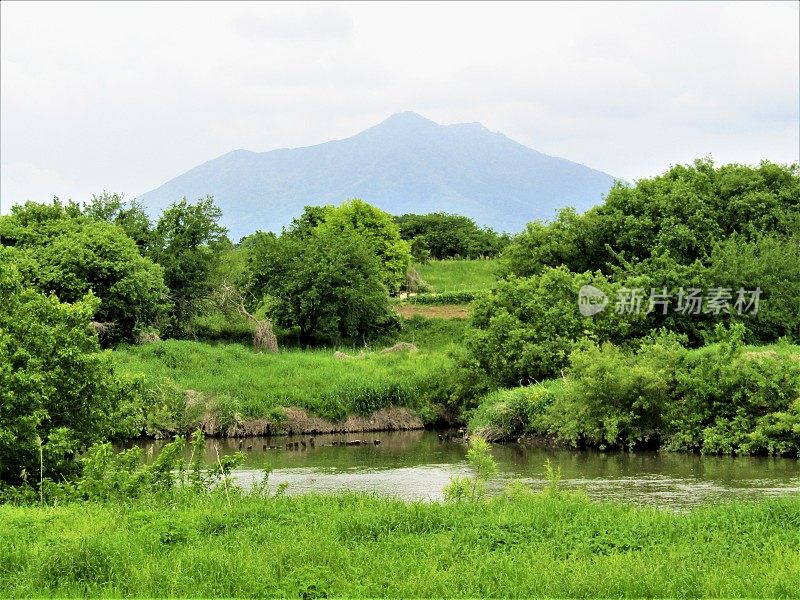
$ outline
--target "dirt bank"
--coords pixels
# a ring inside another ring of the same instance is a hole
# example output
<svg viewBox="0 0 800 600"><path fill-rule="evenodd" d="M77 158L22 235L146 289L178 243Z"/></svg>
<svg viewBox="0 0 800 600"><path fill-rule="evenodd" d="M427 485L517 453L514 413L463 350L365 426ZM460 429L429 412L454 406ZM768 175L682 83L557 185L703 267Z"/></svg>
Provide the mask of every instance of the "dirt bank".
<svg viewBox="0 0 800 600"><path fill-rule="evenodd" d="M206 435L222 437L256 436L290 434L351 433L355 432L424 429L423 421L404 408L391 406L380 410L369 416L351 415L341 421L332 421L311 415L302 408L290 407L285 409L286 418L280 421L265 419L238 420L229 427L221 428L214 418L204 418L200 425Z"/></svg>

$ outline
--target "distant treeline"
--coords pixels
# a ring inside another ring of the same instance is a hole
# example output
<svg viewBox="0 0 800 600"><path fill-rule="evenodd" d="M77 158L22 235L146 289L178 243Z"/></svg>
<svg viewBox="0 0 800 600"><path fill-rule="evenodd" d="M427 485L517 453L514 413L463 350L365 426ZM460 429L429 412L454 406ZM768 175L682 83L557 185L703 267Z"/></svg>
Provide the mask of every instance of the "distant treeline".
<svg viewBox="0 0 800 600"><path fill-rule="evenodd" d="M481 228L469 217L438 212L424 215L412 214L405 214L394 218L400 230L401 237L410 243L412 255L417 262L425 262L430 258L435 260L458 258L470 259L479 258L491 258L496 256L511 242L511 236L506 233L498 233L490 228Z"/></svg>

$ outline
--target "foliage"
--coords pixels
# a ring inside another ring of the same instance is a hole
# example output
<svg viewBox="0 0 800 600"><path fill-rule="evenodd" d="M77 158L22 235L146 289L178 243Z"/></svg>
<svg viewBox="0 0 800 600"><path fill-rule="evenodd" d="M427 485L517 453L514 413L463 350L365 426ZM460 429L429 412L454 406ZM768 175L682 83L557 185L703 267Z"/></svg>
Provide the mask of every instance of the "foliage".
<svg viewBox="0 0 800 600"><path fill-rule="evenodd" d="M664 414L671 406L676 383L675 378L686 352L679 339L672 334L662 334L647 341L634 353L607 343L601 346L586 342L572 353L567 377L562 391L535 424L538 429L573 445L587 445L604 449L608 447L658 447L661 436L665 434Z"/></svg>
<svg viewBox="0 0 800 600"><path fill-rule="evenodd" d="M491 454L490 446L487 441L480 437L474 436L470 439L470 445L467 455L467 461L474 472L473 477L457 476L452 476L450 482L443 490L446 501L478 500L484 497L488 480L497 473L497 465Z"/></svg>
<svg viewBox="0 0 800 600"><path fill-rule="evenodd" d="M51 206L32 203L13 207L11 216L0 217L0 235L3 245L14 247L15 253L5 255L17 264L26 284L46 294L55 293L62 302L75 302L91 291L99 300L94 319L107 324L103 331L103 343L113 343L122 340L134 340L137 332L158 326L168 309L162 269L140 254L136 244L120 226L84 216L75 205L55 202Z"/></svg>
<svg viewBox="0 0 800 600"><path fill-rule="evenodd" d="M202 493L211 491L221 484L224 490L232 486L231 471L242 463L245 456L240 452L219 457L217 463L205 467L202 459L206 444L204 434L197 429L191 436L191 456L187 464L185 457L186 439L179 437L165 445L151 463L143 463L142 450L138 446L118 453L107 443L93 445L82 459L83 466L82 475L75 485L75 493L81 500L127 502L133 499L171 492L186 488L195 493Z"/></svg>
<svg viewBox="0 0 800 600"><path fill-rule="evenodd" d="M3 300L0 306L0 481L17 484L72 476L77 471L74 457L114 428L113 419L122 394L119 382L114 377L109 355L100 351L96 336L88 326L99 302L91 294L72 304L62 304L54 296L46 297L34 290L22 287L20 276L7 257L10 251L0 248L0 288Z"/></svg>
<svg viewBox="0 0 800 600"><path fill-rule="evenodd" d="M557 379L555 382L493 391L484 397L469 418L469 431L471 435L476 435L488 441L515 440L527 434L533 434L540 429L543 417L562 387Z"/></svg>
<svg viewBox="0 0 800 600"><path fill-rule="evenodd" d="M191 204L185 199L171 205L161 214L153 234L153 242L150 255L164 270L164 280L168 288L173 305L171 325L171 333L178 336L187 334L191 319L216 287L212 276L218 269L221 251L230 244L225 235L226 229L218 224L222 212L209 196Z"/></svg>
<svg viewBox="0 0 800 600"><path fill-rule="evenodd" d="M800 396L800 352L790 347L745 349L741 343L743 328L739 325L723 336L720 344L702 349L688 356L684 367L677 375L676 400L665 414L667 425L666 448L673 450L699 450L705 453L799 455L800 451L800 428L798 424L798 400Z"/></svg>
<svg viewBox="0 0 800 600"><path fill-rule="evenodd" d="M521 435L552 437L555 441L572 445L605 448L658 448L714 454L761 454L796 456L800 453L800 352L796 346L784 345L748 348L740 343L745 328L736 324L729 330L719 327L717 333L720 342L695 350L686 350L676 334L664 333L647 337L636 351L628 351L611 344L582 343L570 356L570 365L564 378L541 385L498 391L486 396L470 417L470 430L493 439L515 439Z"/></svg>
<svg viewBox="0 0 800 600"><path fill-rule="evenodd" d="M83 206L83 214L90 218L116 224L121 227L130 238L134 240L140 251L144 256L148 252L153 242L152 224L142 205L135 200L131 201L124 201L122 194L111 194L104 192L100 195L93 195L92 200Z"/></svg>
<svg viewBox="0 0 800 600"><path fill-rule="evenodd" d="M410 243L415 260L424 263L430 258L437 260L455 258L469 259L495 257L508 244L510 237L506 234L499 234L490 228L479 228L472 219L464 216L441 213L432 213L423 215L405 214L395 218L402 238Z"/></svg>
<svg viewBox="0 0 800 600"><path fill-rule="evenodd" d="M339 343L350 340L364 341L397 327L397 321L391 310L380 263L361 235L351 232L338 232L333 228L318 227L306 237L285 234L279 238L271 234L258 234L249 246L249 288L255 297L265 297L275 303L269 314L279 326L288 330L296 330L301 344Z"/></svg>
<svg viewBox="0 0 800 600"><path fill-rule="evenodd" d="M359 199L353 199L335 208L329 208L324 214L324 220L315 228L322 239L333 239L338 237L351 238L360 238L367 250L375 255L379 261L381 281L391 293L397 292L402 286L411 263L411 256L409 244L401 238L399 230L391 216L377 208Z"/></svg>
<svg viewBox="0 0 800 600"><path fill-rule="evenodd" d="M651 256L670 255L678 264L688 265L698 260L707 265L715 245L736 233L749 241L763 234L785 237L797 234L800 208L800 165L783 166L766 161L755 167L732 164L715 168L711 159L702 159L689 166L676 165L664 174L653 178L640 180L632 187L618 183L609 193L604 203L579 216L571 209L563 210L553 224L533 223L517 237L504 255L505 272L519 276L536 275L546 267L564 266L573 271L599 270L610 276L614 267L645 260Z"/></svg>
<svg viewBox="0 0 800 600"><path fill-rule="evenodd" d="M354 494L265 498L260 495L231 495L231 502L220 493L147 496L129 501L34 507L0 506L0 594L18 598L51 596L228 597L491 597L499 595L514 597L796 597L800 549L800 501L795 497L716 505L680 513L608 502L596 503L575 495L535 494L509 501L503 497L483 502L406 502Z"/></svg>
<svg viewBox="0 0 800 600"><path fill-rule="evenodd" d="M467 304L473 301L477 298L478 294L471 292L446 292L442 293L421 293L409 297L407 301L412 304L439 305L456 304Z"/></svg>
<svg viewBox="0 0 800 600"><path fill-rule="evenodd" d="M738 317L734 314L732 319L745 325L745 340L750 343L772 342L785 337L800 344L800 227L792 238L784 239L775 236L759 235L747 240L744 236L736 234L716 245L712 251L708 272L710 281L721 282L733 289L762 290L757 314Z"/></svg>
<svg viewBox="0 0 800 600"><path fill-rule="evenodd" d="M711 160L699 160L689 166L675 166L663 175L638 181L635 186L615 185L603 204L579 216L573 209L563 209L553 223L532 222L503 253L499 275L507 281L499 283L490 295L476 302L473 320L478 331L469 342L478 364L500 385L511 386L558 375L575 343L585 338L598 342L632 343L661 328L685 335L692 347L714 341L717 324L742 324L748 343L772 343L783 337L800 342L800 169L799 165L781 166L765 161L757 167L730 165L715 168ZM580 283L589 283L605 292L612 303L620 290L641 290L645 298L639 314L621 316L608 309L589 319L580 317L574 304ZM731 302L717 314L711 311L679 313L677 305L679 292L694 288L706 296L716 289L730 294ZM735 302L741 290L746 301L754 290L760 289L759 309L737 310ZM651 292L672 294L667 313L647 306Z"/></svg>
<svg viewBox="0 0 800 600"><path fill-rule="evenodd" d="M613 297L615 286L600 274L574 274L562 267L547 269L538 275L523 279L513 278L501 281L491 293L475 301L472 321L475 329L466 341L481 369L498 385L509 387L557 376L567 364L569 355L577 341L584 339L621 342L637 330L639 316L634 314L618 314L612 310L607 310L593 317L585 317L580 314L577 303L579 289L584 285L592 285L608 292Z"/></svg>

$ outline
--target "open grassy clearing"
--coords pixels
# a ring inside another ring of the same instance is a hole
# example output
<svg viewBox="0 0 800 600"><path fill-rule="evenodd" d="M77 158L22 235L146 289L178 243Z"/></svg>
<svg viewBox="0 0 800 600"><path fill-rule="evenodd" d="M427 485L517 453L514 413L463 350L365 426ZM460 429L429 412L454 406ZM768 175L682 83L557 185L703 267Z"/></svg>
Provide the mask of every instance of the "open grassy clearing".
<svg viewBox="0 0 800 600"><path fill-rule="evenodd" d="M796 597L800 592L800 499L793 498L707 507L680 514L613 503L593 503L581 497L559 493L450 504L401 502L359 495L266 498L233 494L229 504L221 490L213 495L150 497L127 503L86 503L47 507L0 507L0 597L136 596L141 597L534 597Z"/></svg>
<svg viewBox="0 0 800 600"><path fill-rule="evenodd" d="M397 314L407 319L415 317L449 319L466 319L471 315L470 305L460 304L446 304L442 305L424 304L416 304L412 302L403 303L395 305L394 309Z"/></svg>
<svg viewBox="0 0 800 600"><path fill-rule="evenodd" d="M429 287L429 291L433 293L474 292L490 291L495 281L498 264L497 260L439 260L429 262L425 264L414 264L415 268Z"/></svg>

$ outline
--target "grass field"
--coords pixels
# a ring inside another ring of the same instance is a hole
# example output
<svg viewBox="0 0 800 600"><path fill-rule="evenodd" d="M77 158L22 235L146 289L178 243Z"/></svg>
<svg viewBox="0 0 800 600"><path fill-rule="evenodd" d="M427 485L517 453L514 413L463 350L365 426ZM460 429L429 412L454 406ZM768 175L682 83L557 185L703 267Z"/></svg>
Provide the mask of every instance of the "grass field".
<svg viewBox="0 0 800 600"><path fill-rule="evenodd" d="M448 319L465 319L469 317L471 312L469 305L461 304L444 304L440 305L432 304L416 304L412 301L395 305L395 312L404 318L409 319L414 317Z"/></svg>
<svg viewBox="0 0 800 600"><path fill-rule="evenodd" d="M431 261L425 264L419 264L413 265L423 279L429 285L431 293L465 292L481 292L490 290L494 284L498 263L494 260L443 260L439 261Z"/></svg>
<svg viewBox="0 0 800 600"><path fill-rule="evenodd" d="M467 325L462 321L428 320L409 319L397 340L384 342L388 346L399 340L415 344L419 351L381 352L382 345L371 348L343 348L348 358L335 356L334 349L305 350L289 349L273 354L260 352L239 344L211 344L182 340L171 340L136 346L120 347L113 352L118 372L129 375L144 375L149 389L158 391L168 399L153 403L158 408L150 414L148 429L154 432L191 429L206 414L212 414L223 426L237 419L269 419L280 421L284 407L300 407L314 415L337 421L348 415L366 415L391 405L405 407L425 421L434 418L437 405L444 402L450 394L448 375L455 365L446 350L460 341ZM198 403L192 414L185 413L182 395L173 392L187 389L199 392L203 401Z"/></svg>
<svg viewBox="0 0 800 600"><path fill-rule="evenodd" d="M0 507L0 596L11 597L402 597L798 597L800 591L800 499L794 498L708 507L680 514L611 503L596 504L578 496L548 495L450 504L401 502L359 495L279 497L275 498L232 495L229 503L222 492L209 495L144 499L117 504L89 503L42 507Z"/></svg>

